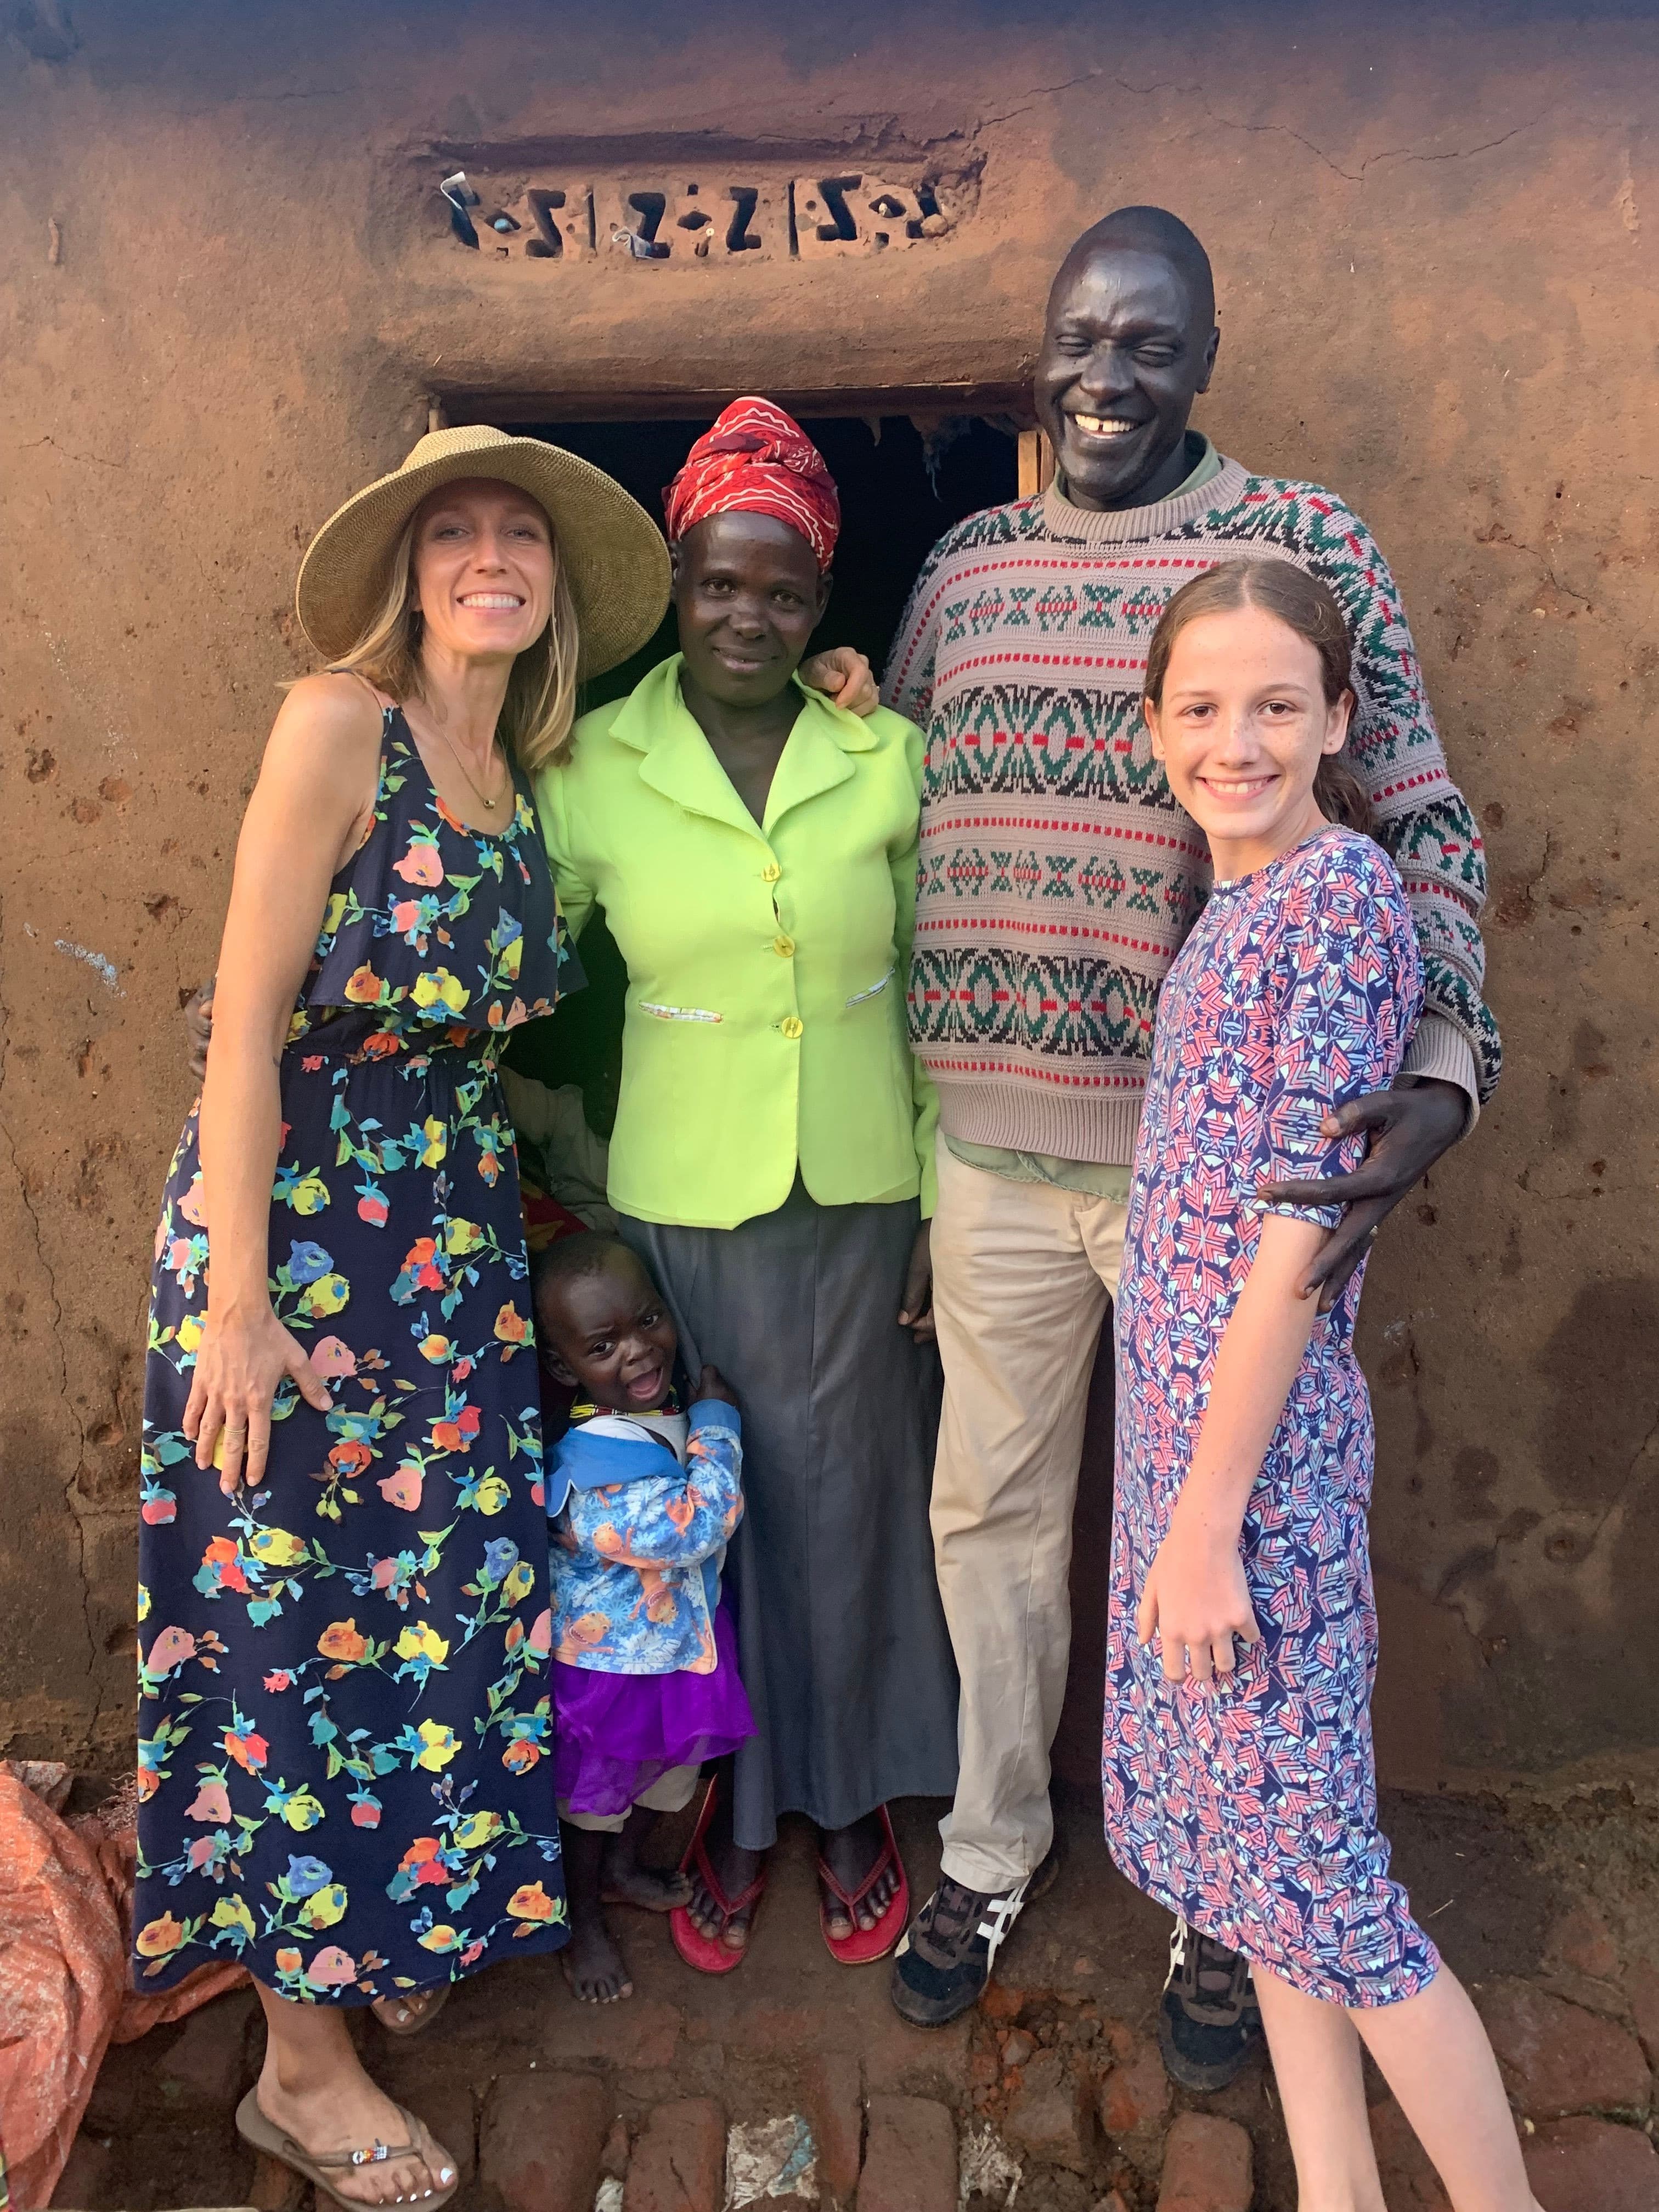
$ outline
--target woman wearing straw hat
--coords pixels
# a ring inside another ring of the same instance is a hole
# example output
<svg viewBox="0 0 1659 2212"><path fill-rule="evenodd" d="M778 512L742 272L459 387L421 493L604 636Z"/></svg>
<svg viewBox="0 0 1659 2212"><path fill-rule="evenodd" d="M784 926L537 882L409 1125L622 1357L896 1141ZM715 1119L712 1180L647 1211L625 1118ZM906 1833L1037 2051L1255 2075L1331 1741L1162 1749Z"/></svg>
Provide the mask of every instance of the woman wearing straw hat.
<svg viewBox="0 0 1659 2212"><path fill-rule="evenodd" d="M578 678L615 665L650 636L666 603L667 556L644 511L599 471L541 442L470 428L436 433L330 520L305 557L297 596L301 624L331 669L293 685L279 711L243 825L218 969L210 1069L173 1161L156 1237L143 1453L138 1986L159 1991L210 1959L240 1958L256 1978L270 2032L262 2077L237 2114L240 2131L343 2203L441 2202L454 2192L455 2166L423 2125L377 2091L356 2058L340 2008L372 2003L395 2032L424 2022L452 1982L500 1957L556 1948L566 1934L552 1776L540 1428L514 1144L495 1076L500 1043L576 983L528 784L567 740Z"/></svg>

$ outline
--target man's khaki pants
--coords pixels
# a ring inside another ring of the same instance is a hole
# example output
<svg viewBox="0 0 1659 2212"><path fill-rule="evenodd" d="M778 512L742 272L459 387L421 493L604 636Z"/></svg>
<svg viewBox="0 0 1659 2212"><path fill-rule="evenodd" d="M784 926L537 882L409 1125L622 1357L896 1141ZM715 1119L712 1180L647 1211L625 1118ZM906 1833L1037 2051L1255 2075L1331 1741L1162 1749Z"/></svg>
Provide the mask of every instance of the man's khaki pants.
<svg viewBox="0 0 1659 2212"><path fill-rule="evenodd" d="M1000 1893L1020 1882L1040 1865L1052 1842L1048 1758L1066 1690L1071 1625L1068 1586L1073 1518L1090 1380L1103 1318L1117 1286L1127 1209L1123 1204L1040 1183L1020 1183L959 1162L941 1138L938 1146L939 1199L932 1231L933 1299L945 1388L931 1514L939 1589L961 1676L960 1775L953 1809L941 1826L944 1873L978 1893Z"/></svg>

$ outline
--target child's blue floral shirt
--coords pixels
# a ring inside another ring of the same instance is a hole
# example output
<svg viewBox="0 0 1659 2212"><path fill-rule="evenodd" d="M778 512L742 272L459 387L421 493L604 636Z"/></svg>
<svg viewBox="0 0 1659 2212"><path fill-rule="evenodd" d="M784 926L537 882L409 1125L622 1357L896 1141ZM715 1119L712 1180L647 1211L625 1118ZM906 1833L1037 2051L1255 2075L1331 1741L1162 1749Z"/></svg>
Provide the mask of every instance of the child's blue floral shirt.
<svg viewBox="0 0 1659 2212"><path fill-rule="evenodd" d="M662 1437L623 1419L607 1419L598 1434L587 1424L571 1428L556 1448L549 1474L548 1507L552 1526L550 1577L555 1654L564 1663L598 1671L641 1676L714 1671L718 1662L713 1625L724 1550L742 1516L740 1414L724 1401L703 1400L691 1407L684 1467Z"/></svg>

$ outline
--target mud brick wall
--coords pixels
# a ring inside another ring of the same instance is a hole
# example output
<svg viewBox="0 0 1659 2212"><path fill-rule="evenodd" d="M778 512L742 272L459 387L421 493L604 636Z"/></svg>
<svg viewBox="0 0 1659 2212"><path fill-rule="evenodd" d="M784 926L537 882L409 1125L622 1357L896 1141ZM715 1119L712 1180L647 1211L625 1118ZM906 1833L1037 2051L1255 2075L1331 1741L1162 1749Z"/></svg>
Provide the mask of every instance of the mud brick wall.
<svg viewBox="0 0 1659 2212"><path fill-rule="evenodd" d="M1215 253L1224 345L1202 425L1247 463L1337 485L1372 523L1401 580L1452 761L1489 837L1491 986L1509 1051L1504 1085L1474 1139L1395 1219L1375 1264L1363 1335L1382 1428L1376 1546L1383 1626L1382 1754L1395 1780L1427 1785L1632 1770L1659 1736L1650 1629L1659 1551L1654 937L1659 631L1654 602L1659 21L1648 6L1167 5L1152 11L996 0L839 8L477 5L8 0L0 9L0 1748L122 1762L127 1740L145 1273L160 1178L187 1101L177 1007L213 958L238 818L282 681L307 665L289 612L296 556L319 518L425 429L429 392L482 415L693 410L703 392L1008 394L1029 374L1048 271L1073 232L1117 202L1158 200L1191 219ZM1098 1588L1104 1461L1093 1454L1084 1585ZM1085 1695L1072 1763L1089 1767Z"/></svg>

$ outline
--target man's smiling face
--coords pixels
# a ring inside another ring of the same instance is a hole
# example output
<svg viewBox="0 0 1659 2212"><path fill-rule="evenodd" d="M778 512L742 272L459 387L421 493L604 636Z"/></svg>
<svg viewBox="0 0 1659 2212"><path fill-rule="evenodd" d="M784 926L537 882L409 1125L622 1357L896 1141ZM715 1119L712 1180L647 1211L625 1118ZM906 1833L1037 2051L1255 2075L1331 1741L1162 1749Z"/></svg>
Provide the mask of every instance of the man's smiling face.
<svg viewBox="0 0 1659 2212"><path fill-rule="evenodd" d="M1110 509L1145 504L1170 495L1188 474L1183 442L1194 398L1207 388L1218 341L1211 301L1172 260L1154 251L1103 242L1080 247L1062 266L1051 294L1034 390L1037 415L1053 445L1070 499L1088 509Z"/></svg>

